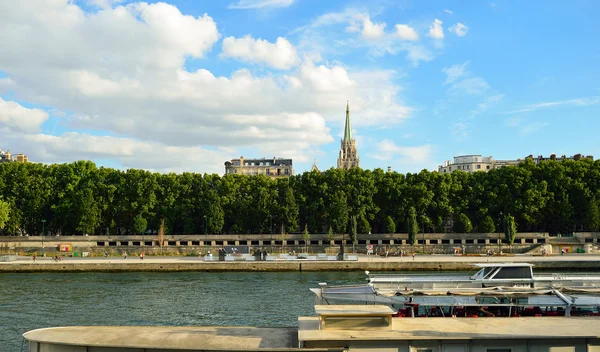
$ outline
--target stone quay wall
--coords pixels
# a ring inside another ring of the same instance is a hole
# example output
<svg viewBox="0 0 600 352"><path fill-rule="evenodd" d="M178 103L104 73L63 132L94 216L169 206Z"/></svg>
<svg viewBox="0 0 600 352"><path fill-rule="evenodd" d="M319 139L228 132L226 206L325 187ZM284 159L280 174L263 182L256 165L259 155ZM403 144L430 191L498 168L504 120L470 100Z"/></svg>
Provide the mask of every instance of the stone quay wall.
<svg viewBox="0 0 600 352"><path fill-rule="evenodd" d="M337 253L344 243L346 252L366 253L368 246L372 246L375 253L421 252L431 254L452 254L459 250L468 253L484 253L489 249L496 253L503 252L523 253L550 242L560 242L561 238L551 236L547 233L518 233L513 245L509 247L502 233L452 234L428 233L417 235L417 245L410 246L407 234L361 234L354 245L348 236L338 235L330 241L325 234L311 235L310 240L305 241L300 234L273 235L269 234L223 235L166 235L161 249L156 235L102 236L40 236L0 236L0 253L18 253L22 255L40 254L42 251L47 254L60 253L65 246L69 247L68 253L89 253L89 255L118 254L127 251L133 254L142 251L148 254L179 255L196 255L205 253L209 250L215 252L219 249L235 247L242 252L258 248L264 249L271 253L286 252L290 251L316 253L320 252ZM571 237L563 237L564 242L574 247L600 243L600 233L577 233Z"/></svg>

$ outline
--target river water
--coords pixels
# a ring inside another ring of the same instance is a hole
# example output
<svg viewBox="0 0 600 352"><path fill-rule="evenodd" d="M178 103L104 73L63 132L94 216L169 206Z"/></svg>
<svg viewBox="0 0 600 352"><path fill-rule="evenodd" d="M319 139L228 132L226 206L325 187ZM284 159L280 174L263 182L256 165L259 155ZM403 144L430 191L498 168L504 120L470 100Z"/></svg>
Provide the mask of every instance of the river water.
<svg viewBox="0 0 600 352"><path fill-rule="evenodd" d="M363 272L275 273L209 273L190 272L186 273L68 273L0 274L0 351L14 352L21 351L23 333L36 328L75 325L134 325L138 326L159 325L246 325L251 326L288 327L297 325L297 317L303 315L314 315L314 296L309 288L318 287L319 281L331 284L356 284L365 282L365 276Z"/></svg>

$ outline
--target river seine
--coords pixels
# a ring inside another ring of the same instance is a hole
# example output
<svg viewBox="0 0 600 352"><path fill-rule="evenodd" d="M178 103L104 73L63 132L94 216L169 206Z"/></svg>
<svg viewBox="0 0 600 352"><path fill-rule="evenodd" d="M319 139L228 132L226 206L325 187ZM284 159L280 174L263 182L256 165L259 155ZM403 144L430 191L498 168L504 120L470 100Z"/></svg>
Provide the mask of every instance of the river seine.
<svg viewBox="0 0 600 352"><path fill-rule="evenodd" d="M323 282L334 284L363 284L365 276L363 272L275 273L188 273L56 273L34 274L0 274L0 351L15 352L26 348L22 336L24 332L38 328L74 325L173 325L177 326L194 325L240 325L277 327L282 326L296 326L298 315L313 315L314 295L308 290Z"/></svg>

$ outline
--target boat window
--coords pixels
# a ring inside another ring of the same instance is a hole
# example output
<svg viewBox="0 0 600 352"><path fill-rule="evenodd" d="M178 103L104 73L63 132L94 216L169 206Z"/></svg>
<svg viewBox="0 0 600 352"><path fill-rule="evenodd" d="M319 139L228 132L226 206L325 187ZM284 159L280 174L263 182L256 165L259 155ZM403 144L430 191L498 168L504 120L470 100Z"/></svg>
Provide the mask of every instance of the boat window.
<svg viewBox="0 0 600 352"><path fill-rule="evenodd" d="M529 267L503 267L492 279L531 279L531 271Z"/></svg>
<svg viewBox="0 0 600 352"><path fill-rule="evenodd" d="M489 348L488 347L487 352L512 352L512 349L508 348Z"/></svg>

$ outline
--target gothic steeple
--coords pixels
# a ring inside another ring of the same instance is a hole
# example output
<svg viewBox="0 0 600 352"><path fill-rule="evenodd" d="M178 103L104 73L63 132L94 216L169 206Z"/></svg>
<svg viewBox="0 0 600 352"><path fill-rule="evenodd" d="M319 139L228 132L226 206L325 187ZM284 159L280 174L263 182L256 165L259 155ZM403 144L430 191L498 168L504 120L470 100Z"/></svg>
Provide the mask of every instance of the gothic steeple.
<svg viewBox="0 0 600 352"><path fill-rule="evenodd" d="M347 102L346 111L346 118L345 125L344 136L343 140L346 141L351 140L352 138L352 130L350 118L349 102Z"/></svg>
<svg viewBox="0 0 600 352"><path fill-rule="evenodd" d="M347 169L354 167L359 167L359 159L356 147L356 141L352 137L352 129L351 125L350 116L349 104L347 101L346 112L346 119L345 123L344 136L341 142L341 146L337 164L338 168Z"/></svg>

